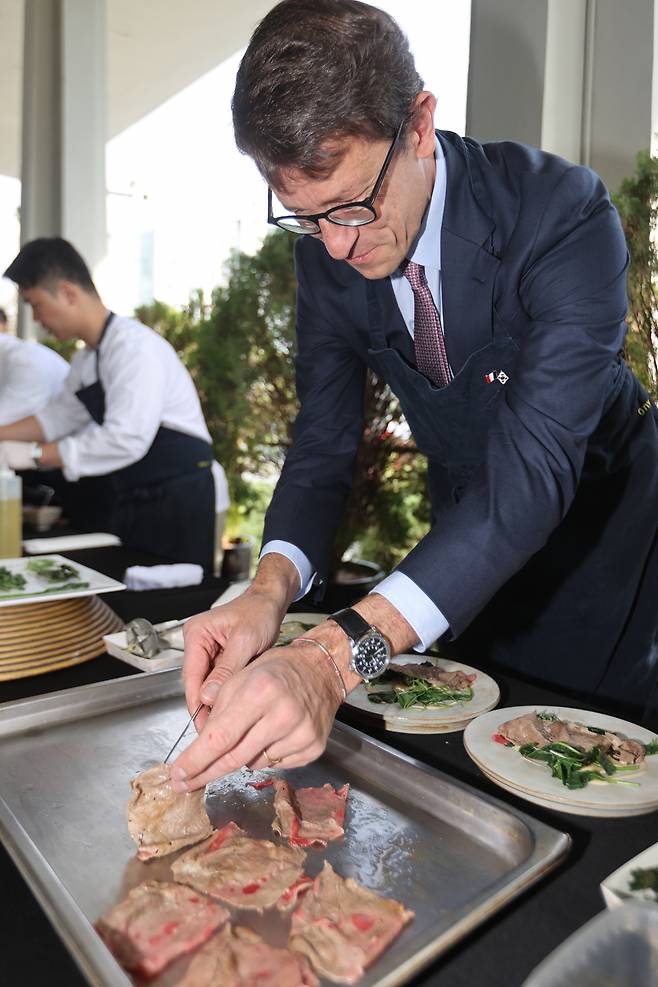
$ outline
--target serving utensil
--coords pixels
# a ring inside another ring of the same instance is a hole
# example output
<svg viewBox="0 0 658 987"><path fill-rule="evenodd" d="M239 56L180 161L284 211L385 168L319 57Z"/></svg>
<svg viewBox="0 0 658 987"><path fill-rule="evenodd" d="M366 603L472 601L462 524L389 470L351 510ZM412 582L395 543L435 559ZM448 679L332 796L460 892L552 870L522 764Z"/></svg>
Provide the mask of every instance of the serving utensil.
<svg viewBox="0 0 658 987"><path fill-rule="evenodd" d="M179 737L178 738L167 755L163 762L166 765L173 752L180 742L202 708L204 704L200 703L191 715Z"/></svg>
<svg viewBox="0 0 658 987"><path fill-rule="evenodd" d="M137 617L128 622L125 626L126 642L130 651L145 658L152 658L165 650L184 650L181 646L168 638L169 633L180 628L187 621L181 620L163 629L157 629L147 618Z"/></svg>

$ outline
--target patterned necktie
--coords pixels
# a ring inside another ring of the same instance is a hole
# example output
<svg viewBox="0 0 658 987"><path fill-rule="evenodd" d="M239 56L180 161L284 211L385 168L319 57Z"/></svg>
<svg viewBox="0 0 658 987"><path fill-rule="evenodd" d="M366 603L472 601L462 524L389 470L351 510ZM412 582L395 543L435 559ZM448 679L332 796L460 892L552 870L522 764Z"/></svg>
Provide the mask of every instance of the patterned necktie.
<svg viewBox="0 0 658 987"><path fill-rule="evenodd" d="M441 388L452 382L453 376L447 357L441 321L425 276L424 267L412 261L406 261L401 267L402 272L409 282L414 296L414 341L416 360L419 371Z"/></svg>

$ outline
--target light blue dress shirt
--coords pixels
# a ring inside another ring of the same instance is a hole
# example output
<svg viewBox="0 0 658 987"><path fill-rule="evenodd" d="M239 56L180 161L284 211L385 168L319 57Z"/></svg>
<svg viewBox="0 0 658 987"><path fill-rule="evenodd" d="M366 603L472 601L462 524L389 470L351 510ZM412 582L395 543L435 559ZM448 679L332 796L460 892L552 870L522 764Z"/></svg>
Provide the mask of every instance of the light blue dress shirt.
<svg viewBox="0 0 658 987"><path fill-rule="evenodd" d="M435 177L432 197L417 237L407 258L424 267L428 284L443 323L441 288L441 230L446 194L446 168L444 155L437 139L435 153ZM394 571L376 586L375 592L385 597L404 617L417 633L418 640L414 650L423 651L448 629L448 622L434 603L409 577L398 571ZM262 548L261 556L274 552L289 558L298 570L300 581L300 591L294 599L299 599L309 591L315 577L310 561L298 547L286 541L272 540ZM412 339L414 332L414 302L413 293L408 281L398 269L390 278L398 306Z"/></svg>

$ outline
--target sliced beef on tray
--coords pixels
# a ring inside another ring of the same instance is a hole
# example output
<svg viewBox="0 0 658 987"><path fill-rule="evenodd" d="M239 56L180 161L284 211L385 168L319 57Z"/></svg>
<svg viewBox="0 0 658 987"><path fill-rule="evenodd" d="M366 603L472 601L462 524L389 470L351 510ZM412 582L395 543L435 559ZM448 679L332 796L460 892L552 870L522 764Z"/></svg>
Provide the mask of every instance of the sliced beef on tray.
<svg viewBox="0 0 658 987"><path fill-rule="evenodd" d="M263 942L257 934L246 928L226 925L217 936L213 937L192 960L186 974L176 987L260 987L319 987L319 982L314 974L306 957L288 950L274 948Z"/></svg>
<svg viewBox="0 0 658 987"><path fill-rule="evenodd" d="M172 863L174 879L216 897L236 907L261 911L265 908L276 905L280 898L291 890L293 885L302 877L305 855L301 848L276 845L270 841L248 837L235 823L231 822L198 846L187 852Z"/></svg>
<svg viewBox="0 0 658 987"><path fill-rule="evenodd" d="M640 742L622 737L611 731L600 733L594 732L585 725L570 721L544 718L533 712L506 722L499 727L499 733L512 743L518 746L527 743L535 743L540 746L559 741L586 751L596 747L616 761L622 764L641 764L645 758L645 747Z"/></svg>
<svg viewBox="0 0 658 987"><path fill-rule="evenodd" d="M335 982L352 984L357 981L368 967L398 935L402 929L413 917L414 913L392 899L384 898L361 886L351 878L344 879L336 874L329 863L325 862L324 868L293 915L288 947L307 955L317 973Z"/></svg>
<svg viewBox="0 0 658 987"><path fill-rule="evenodd" d="M460 670L449 671L428 662L408 664L393 662L389 666L389 671L407 678L422 679L434 685L445 685L452 689L459 690L465 689L472 685L476 678L475 674L468 674Z"/></svg>
<svg viewBox="0 0 658 987"><path fill-rule="evenodd" d="M275 817L272 827L275 832L287 838L291 846L307 846L326 847L328 842L344 836L344 819L349 788L348 783L336 790L329 784L319 787L293 789L285 779L277 778L274 781L275 795L274 799Z"/></svg>
<svg viewBox="0 0 658 987"><path fill-rule="evenodd" d="M228 911L211 899L179 884L147 881L134 888L125 899L97 921L96 929L120 964L128 970L147 978L155 977L172 961L203 943L230 918Z"/></svg>
<svg viewBox="0 0 658 987"><path fill-rule="evenodd" d="M140 861L163 856L206 838L214 830L205 810L203 790L181 794L174 792L171 785L169 768L162 763L136 776L131 782L133 791L127 810L129 831L138 848L137 856Z"/></svg>

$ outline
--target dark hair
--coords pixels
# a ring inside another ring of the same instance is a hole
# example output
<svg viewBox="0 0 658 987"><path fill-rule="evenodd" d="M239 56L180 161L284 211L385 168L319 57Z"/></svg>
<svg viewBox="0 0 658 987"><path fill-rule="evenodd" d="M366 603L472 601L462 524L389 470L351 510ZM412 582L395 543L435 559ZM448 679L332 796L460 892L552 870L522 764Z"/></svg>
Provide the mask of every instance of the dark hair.
<svg viewBox="0 0 658 987"><path fill-rule="evenodd" d="M3 275L16 283L22 291L35 287L51 288L60 280L72 282L92 294L98 294L88 268L83 259L73 246L63 238L57 237L48 238L42 237L31 241L24 245L16 257L5 271Z"/></svg>
<svg viewBox="0 0 658 987"><path fill-rule="evenodd" d="M341 158L341 150L332 144L338 137L357 136L374 140L393 137L423 86L405 35L388 13L356 0L283 0L263 19L255 31L239 67L232 104L235 137L238 148L253 158L261 172L271 184L281 168L297 168L312 177L325 177Z"/></svg>
<svg viewBox="0 0 658 987"><path fill-rule="evenodd" d="M8 319L6 311L2 308L0 306L0 323L4 324L8 324Z"/></svg>

